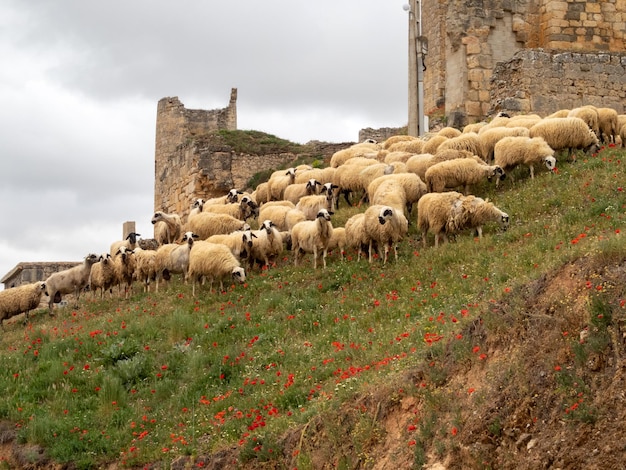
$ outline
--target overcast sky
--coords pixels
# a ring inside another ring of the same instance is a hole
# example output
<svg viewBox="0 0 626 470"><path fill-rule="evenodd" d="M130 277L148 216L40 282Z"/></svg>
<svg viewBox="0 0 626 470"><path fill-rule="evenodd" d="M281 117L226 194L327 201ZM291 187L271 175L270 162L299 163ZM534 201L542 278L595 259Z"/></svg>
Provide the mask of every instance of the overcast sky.
<svg viewBox="0 0 626 470"><path fill-rule="evenodd" d="M228 0L108 0L0 0L0 151L2 155L0 177L0 278L21 261L80 261L88 253L106 252L111 242L121 238L123 221L134 221L143 238L151 238L154 182L154 145L157 102L164 97L177 96L187 109L216 109L228 106L231 88L238 88L238 129L263 131L301 144L313 140L344 142L357 141L359 129L407 125L407 14L402 7L406 0Z"/></svg>

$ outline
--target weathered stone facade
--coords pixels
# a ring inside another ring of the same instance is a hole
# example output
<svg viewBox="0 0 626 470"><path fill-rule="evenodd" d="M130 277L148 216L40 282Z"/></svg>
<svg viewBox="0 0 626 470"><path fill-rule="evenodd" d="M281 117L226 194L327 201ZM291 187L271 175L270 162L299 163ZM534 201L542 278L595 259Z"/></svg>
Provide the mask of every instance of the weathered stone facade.
<svg viewBox="0 0 626 470"><path fill-rule="evenodd" d="M536 49L544 53L553 49L556 56L565 52L579 52L593 55L608 53L624 54L624 37L626 29L626 0L609 0L590 2L574 0L464 0L442 1L423 0L422 5L423 33L428 39L429 51L425 61L427 68L424 76L425 108L427 114L443 108L448 124L457 127L486 118L497 107L492 101L492 78L497 65L513 58L518 52ZM624 89L620 70L616 67L615 74L604 68L605 78ZM599 101L603 96L590 86L580 92L592 100L587 102ZM550 87L538 87L535 92L543 94L551 91ZM495 80L502 85L502 80Z"/></svg>

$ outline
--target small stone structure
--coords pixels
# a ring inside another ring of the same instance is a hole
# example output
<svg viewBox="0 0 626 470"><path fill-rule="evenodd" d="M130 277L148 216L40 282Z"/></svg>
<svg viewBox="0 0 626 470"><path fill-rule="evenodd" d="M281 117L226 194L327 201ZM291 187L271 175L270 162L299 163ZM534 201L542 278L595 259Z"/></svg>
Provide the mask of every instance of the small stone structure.
<svg viewBox="0 0 626 470"><path fill-rule="evenodd" d="M51 274L80 264L80 262L20 262L0 280L6 289L47 279Z"/></svg>

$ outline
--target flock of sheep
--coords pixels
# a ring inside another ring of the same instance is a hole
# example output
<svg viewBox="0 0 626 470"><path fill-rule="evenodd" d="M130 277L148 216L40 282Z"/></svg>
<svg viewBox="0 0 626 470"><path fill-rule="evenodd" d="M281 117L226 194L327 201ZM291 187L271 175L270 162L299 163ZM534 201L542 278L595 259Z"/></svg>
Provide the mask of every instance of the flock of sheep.
<svg viewBox="0 0 626 470"><path fill-rule="evenodd" d="M434 234L434 246L463 231L474 230L482 239L482 226L489 222L496 222L506 229L510 216L490 202L471 193L475 185L494 178L499 185L512 170L521 165L529 168L530 178L534 178L535 166L544 165L550 170L555 170L557 152L569 157L575 149L592 153L603 143L626 142L626 117L609 108L585 107L563 110L544 118L537 115L497 116L492 121L468 125L462 130L447 127L421 138L404 135L393 136L381 143L366 141L335 152L326 168L315 168L305 165L274 172L268 180L247 193L233 189L224 196L208 200L196 199L187 218L159 211L153 215L154 237L152 247L135 233L111 245L110 252L99 256L90 253L80 265L53 274L45 280L0 292L0 322L13 316L37 308L43 294L48 295L50 314L63 295L74 294L77 299L87 287L93 297L117 290L120 296L129 297L135 280L148 292L153 283L156 290L174 274L181 274L185 282L191 282L193 297L200 282L208 282L210 291L217 280L222 291L225 278L244 282L247 274L258 268L268 268L286 250L292 251L294 264L298 265L306 254L312 254L314 269L320 264L325 268L327 252L336 250L343 260L346 250L357 251L357 260L366 255L371 264L377 254L385 264L392 254L397 259L398 244L406 237L415 206L417 226L426 247L428 233ZM330 219L343 199L350 205L368 208L348 218L343 227L334 227ZM252 230L249 222L259 227Z"/></svg>

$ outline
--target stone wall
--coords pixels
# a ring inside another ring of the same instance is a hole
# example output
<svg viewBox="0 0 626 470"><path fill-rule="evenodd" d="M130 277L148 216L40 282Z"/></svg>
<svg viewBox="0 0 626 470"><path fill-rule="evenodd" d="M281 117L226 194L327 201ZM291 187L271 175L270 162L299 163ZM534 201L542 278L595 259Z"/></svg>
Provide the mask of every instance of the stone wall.
<svg viewBox="0 0 626 470"><path fill-rule="evenodd" d="M520 51L540 48L591 53L612 52L623 52L626 27L626 0L609 0L590 2L571 0L435 0L422 2L423 31L429 42L429 51L425 61L427 66L424 78L425 101L424 107L427 112L443 107L449 125L461 127L468 123L484 120L496 106L490 101L492 97L492 76L498 63L507 62ZM618 75L608 74L607 79L619 82Z"/></svg>
<svg viewBox="0 0 626 470"><path fill-rule="evenodd" d="M496 67L491 81L492 85L491 100L492 106L491 113L506 111L512 115L534 113L544 116L561 109L569 109L587 104L602 107L610 107L616 109L620 115L626 113L626 53L593 53L550 51L539 49L518 51L509 61L499 63Z"/></svg>

